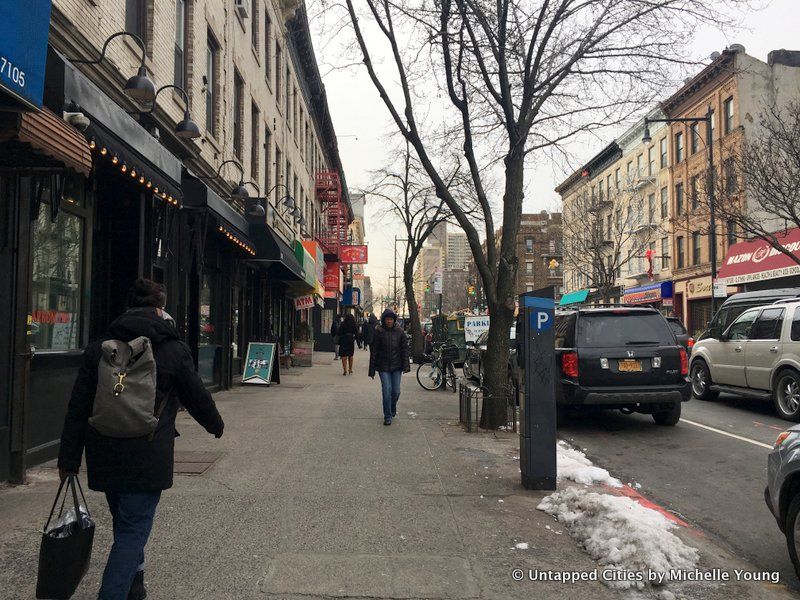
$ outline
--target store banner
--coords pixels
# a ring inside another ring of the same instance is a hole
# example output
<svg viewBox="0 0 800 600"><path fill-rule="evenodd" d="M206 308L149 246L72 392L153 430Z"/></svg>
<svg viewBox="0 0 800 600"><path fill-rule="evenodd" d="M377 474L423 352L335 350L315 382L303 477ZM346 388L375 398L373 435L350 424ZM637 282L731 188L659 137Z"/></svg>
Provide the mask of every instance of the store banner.
<svg viewBox="0 0 800 600"><path fill-rule="evenodd" d="M623 302L629 304L650 303L659 302L666 298L671 298L673 294L673 287L671 281L664 281L637 287L625 289L623 297Z"/></svg>
<svg viewBox="0 0 800 600"><path fill-rule="evenodd" d="M10 1L0 1L0 88L30 107L38 109L42 107L46 61L49 33L51 6L50 0L37 0L32 2Z"/></svg>
<svg viewBox="0 0 800 600"><path fill-rule="evenodd" d="M320 284L324 281L324 273L325 269L324 254L320 245L319 242L306 240L301 243L315 261L315 273L317 280Z"/></svg>
<svg viewBox="0 0 800 600"><path fill-rule="evenodd" d="M339 291L340 287L340 277L341 273L340 268L340 263L336 262L325 262L323 280L326 297L335 297L335 293ZM328 296L328 293L334 293L334 296Z"/></svg>
<svg viewBox="0 0 800 600"><path fill-rule="evenodd" d="M365 245L342 245L339 250L339 259L342 264L368 264L368 247Z"/></svg>
<svg viewBox="0 0 800 600"><path fill-rule="evenodd" d="M759 239L736 243L729 248L725 261L719 271L719 278L726 280L726 285L735 285L796 275L800 274L800 264L765 241ZM800 260L800 228L794 228L785 232L776 234L776 239L781 246Z"/></svg>
<svg viewBox="0 0 800 600"><path fill-rule="evenodd" d="M315 304L313 295L305 295L294 299L295 310L301 310L313 308Z"/></svg>

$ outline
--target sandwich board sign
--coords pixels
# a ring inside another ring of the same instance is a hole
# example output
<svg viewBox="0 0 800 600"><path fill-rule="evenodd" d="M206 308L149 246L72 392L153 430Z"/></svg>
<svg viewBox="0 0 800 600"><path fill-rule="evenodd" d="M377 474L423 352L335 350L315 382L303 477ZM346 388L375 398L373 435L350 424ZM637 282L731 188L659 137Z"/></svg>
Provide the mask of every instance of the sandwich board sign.
<svg viewBox="0 0 800 600"><path fill-rule="evenodd" d="M272 380L273 368L276 359L277 347L277 343L250 342L248 346L242 379L242 383L265 385L269 386Z"/></svg>

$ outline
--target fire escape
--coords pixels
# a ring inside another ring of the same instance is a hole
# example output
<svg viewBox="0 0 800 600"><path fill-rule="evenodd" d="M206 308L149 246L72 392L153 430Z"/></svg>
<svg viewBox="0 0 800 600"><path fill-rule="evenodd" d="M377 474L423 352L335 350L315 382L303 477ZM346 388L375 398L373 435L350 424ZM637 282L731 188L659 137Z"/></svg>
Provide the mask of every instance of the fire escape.
<svg viewBox="0 0 800 600"><path fill-rule="evenodd" d="M348 213L346 205L342 198L342 189L338 171L319 171L316 175L316 196L321 203L324 221L324 226L320 236L320 241L326 254L338 254L340 246L346 243L347 237Z"/></svg>

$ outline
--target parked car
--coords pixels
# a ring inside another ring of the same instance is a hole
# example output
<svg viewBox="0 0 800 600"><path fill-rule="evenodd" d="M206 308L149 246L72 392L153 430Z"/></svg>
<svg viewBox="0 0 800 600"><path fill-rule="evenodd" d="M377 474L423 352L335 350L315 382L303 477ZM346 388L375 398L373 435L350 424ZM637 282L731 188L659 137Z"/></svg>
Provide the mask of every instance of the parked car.
<svg viewBox="0 0 800 600"><path fill-rule="evenodd" d="M481 384L484 379L484 374L483 369L487 346L489 332L487 330L480 335L474 343L467 343L466 356L463 366L464 376ZM519 380L516 353L516 327L511 327L509 335L508 380L513 389L512 394L517 389Z"/></svg>
<svg viewBox="0 0 800 600"><path fill-rule="evenodd" d="M694 338L690 336L686 328L678 317L665 317L677 339L678 343L682 345L687 351L690 354L695 342Z"/></svg>
<svg viewBox="0 0 800 600"><path fill-rule="evenodd" d="M651 307L610 307L582 308L569 313L556 315L555 330L556 357L561 385L556 390L558 414L559 420L565 419L569 407L588 407L618 409L626 413L635 412L650 414L658 425L675 425L680 419L682 402L689 400L691 396L687 350L679 344L673 331L663 316Z"/></svg>
<svg viewBox="0 0 800 600"><path fill-rule="evenodd" d="M800 421L800 300L788 299L765 306L747 309L723 332L714 337L703 339L694 346L690 369L693 395L698 399L711 400L723 392L772 400L778 415L785 419Z"/></svg>
<svg viewBox="0 0 800 600"><path fill-rule="evenodd" d="M750 308L771 304L779 300L795 298L800 299L800 288L782 288L778 289L744 292L738 293L728 297L713 317L707 329L699 335L697 341L712 337L719 337L733 322L741 313Z"/></svg>
<svg viewBox="0 0 800 600"><path fill-rule="evenodd" d="M796 425L778 435L773 449L768 456L768 475L765 496L766 503L776 520L779 528L785 534L789 554L796 572L800 577L800 561L798 557L800 550L800 483L800 425Z"/></svg>

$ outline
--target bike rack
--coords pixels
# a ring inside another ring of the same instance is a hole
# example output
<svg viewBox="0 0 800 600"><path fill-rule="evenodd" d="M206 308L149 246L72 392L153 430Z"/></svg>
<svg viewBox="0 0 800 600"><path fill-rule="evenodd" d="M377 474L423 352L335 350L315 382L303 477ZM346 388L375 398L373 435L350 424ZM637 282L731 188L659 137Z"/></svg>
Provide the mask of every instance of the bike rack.
<svg viewBox="0 0 800 600"><path fill-rule="evenodd" d="M483 401L493 396L486 387L474 383L464 378L459 378L457 382L459 397L459 422L465 427L467 432L476 432L480 432L480 416ZM506 399L507 413L507 423L510 423L510 431L518 433L516 399L513 393L514 387L506 384L501 392Z"/></svg>

